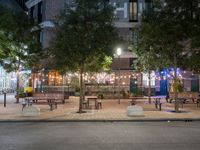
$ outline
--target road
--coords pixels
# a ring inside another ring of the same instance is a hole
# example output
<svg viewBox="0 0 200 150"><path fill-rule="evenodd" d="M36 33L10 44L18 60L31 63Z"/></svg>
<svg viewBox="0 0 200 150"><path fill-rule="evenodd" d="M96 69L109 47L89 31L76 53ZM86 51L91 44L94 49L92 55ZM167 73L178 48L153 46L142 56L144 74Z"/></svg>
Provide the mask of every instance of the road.
<svg viewBox="0 0 200 150"><path fill-rule="evenodd" d="M30 123L0 123L0 150L200 150L200 122L131 122L106 122L108 123L100 122L63 122L35 123L28 122Z"/></svg>

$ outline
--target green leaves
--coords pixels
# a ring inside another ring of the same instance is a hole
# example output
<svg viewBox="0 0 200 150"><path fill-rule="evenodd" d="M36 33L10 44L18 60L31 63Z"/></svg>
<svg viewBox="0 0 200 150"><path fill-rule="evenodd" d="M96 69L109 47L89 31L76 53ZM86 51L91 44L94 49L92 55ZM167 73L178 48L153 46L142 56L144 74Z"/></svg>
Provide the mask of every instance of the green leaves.
<svg viewBox="0 0 200 150"><path fill-rule="evenodd" d="M61 15L60 19L57 23L56 36L55 40L52 43L50 50L51 54L53 57L56 65L55 66L56 69L65 69L74 71L80 69L79 66L84 65L86 70L97 70L102 69L103 63L106 56L111 56L113 47L118 39L118 35L116 30L113 26L112 21L113 23L113 7L107 3L103 2L100 0L84 1L86 0L75 0L75 9L68 6L65 10Z"/></svg>
<svg viewBox="0 0 200 150"><path fill-rule="evenodd" d="M196 64L195 66L192 64L198 63L198 56L200 48L200 35L199 37L200 29L199 27L200 23L200 9L198 0L191 1L185 0L166 0L163 6L161 0L155 0L151 13L144 13L141 26L139 29L139 36L138 51L136 51L139 57L144 57L148 59L149 55L153 57L156 63L149 61L151 65L159 68L168 67L177 67L196 70L198 65ZM152 53L149 53L149 47L152 47ZM141 61L141 63L146 63L146 61Z"/></svg>
<svg viewBox="0 0 200 150"><path fill-rule="evenodd" d="M37 38L38 34L37 32L31 32L31 28L35 25L32 21L30 21L27 15L23 12L22 11L16 12L8 8L0 6L0 53L1 51L0 57L0 61L1 63L7 71L16 71L22 69L29 68L29 69L38 62L41 49Z"/></svg>

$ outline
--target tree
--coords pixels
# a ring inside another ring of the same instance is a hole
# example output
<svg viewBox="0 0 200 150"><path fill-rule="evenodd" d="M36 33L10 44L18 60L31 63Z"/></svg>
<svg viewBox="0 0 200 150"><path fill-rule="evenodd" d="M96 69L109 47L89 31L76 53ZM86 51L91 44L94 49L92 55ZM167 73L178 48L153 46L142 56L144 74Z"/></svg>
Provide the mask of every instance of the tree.
<svg viewBox="0 0 200 150"><path fill-rule="evenodd" d="M154 53L151 47L151 46L145 50L145 53L144 53L141 51L139 51L143 48L144 44L145 43L141 42L143 45L138 46L138 49L134 49L136 50L134 51L137 55L137 59L135 59L133 65L134 69L140 72L144 72L147 73L148 77L148 99L150 104L151 102L151 81L152 77L151 75L152 71L157 71L159 68L160 64L161 63L157 60L161 58L155 54L157 53ZM156 60L158 61L155 61Z"/></svg>
<svg viewBox="0 0 200 150"><path fill-rule="evenodd" d="M41 53L40 45L37 36L38 38L38 33L30 30L33 28L34 24L23 11L18 11L14 12L10 9L5 7L1 7L0 10L0 49L1 53L0 58L0 62L7 71L8 72L15 71L17 75L16 101L18 104L19 100L19 87L20 71L27 69L29 69L37 64L38 64L39 56Z"/></svg>
<svg viewBox="0 0 200 150"><path fill-rule="evenodd" d="M188 59L190 61L194 53L199 52L199 42L197 42L199 39L199 35L195 34L200 32L199 24L200 22L200 17L199 13L200 11L199 4L198 0L191 1L183 0L166 0L164 4L161 0L153 0L153 6L152 11L144 14L142 21L142 25L140 31L144 34L140 35L145 39L150 39L152 48L155 54L161 58L167 61L162 63L159 62L164 60L160 59L157 59L158 63L160 63L162 67L169 67L174 68L174 82L176 88L178 84L177 69L180 68L191 68L191 64L184 62ZM179 110L179 103L177 99L178 94L178 90L179 89L175 88L175 111L178 112ZM149 27L147 29L144 27Z"/></svg>
<svg viewBox="0 0 200 150"><path fill-rule="evenodd" d="M149 103L151 103L151 75L152 71L162 70L160 69L162 69L164 65L168 64L168 60L163 57L158 53L155 52L155 45L157 40L156 38L158 29L155 26L156 22L154 16L155 15L148 11L146 12L144 12L142 23L138 29L133 30L133 31L137 36L137 40L133 46L132 47L133 52L137 55L137 59L135 59L133 64L133 68L140 72L144 72L147 73L148 77L148 95ZM164 54L161 55L164 56Z"/></svg>
<svg viewBox="0 0 200 150"><path fill-rule="evenodd" d="M100 0L74 0L74 7L67 6L64 12L58 22L56 30L56 37L50 49L51 53L56 65L56 69L75 71L79 71L80 75L80 94L79 113L82 113L82 104L84 97L83 74L87 71L95 71L100 69L105 64L104 61L108 58L105 56L111 56L113 47L118 39L118 35L116 30L113 26L113 8L108 2Z"/></svg>

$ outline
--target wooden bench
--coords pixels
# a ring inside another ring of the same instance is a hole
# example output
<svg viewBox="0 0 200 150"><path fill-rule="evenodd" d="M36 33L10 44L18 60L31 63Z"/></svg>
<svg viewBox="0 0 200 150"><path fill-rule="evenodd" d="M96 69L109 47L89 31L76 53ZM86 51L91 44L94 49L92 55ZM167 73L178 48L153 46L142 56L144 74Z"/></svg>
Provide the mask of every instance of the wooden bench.
<svg viewBox="0 0 200 150"><path fill-rule="evenodd" d="M193 101L191 102L195 103L195 100L199 99L199 93L197 92L181 92L179 93L178 93L177 97L178 99L182 99L183 100L184 98L184 103L186 103L188 101ZM175 93L169 93L169 96L170 102L175 99Z"/></svg>
<svg viewBox="0 0 200 150"><path fill-rule="evenodd" d="M42 97L40 98L45 97L56 99L54 100L58 103L63 103L64 105L65 101L65 94L63 93L33 93L33 96L31 97Z"/></svg>

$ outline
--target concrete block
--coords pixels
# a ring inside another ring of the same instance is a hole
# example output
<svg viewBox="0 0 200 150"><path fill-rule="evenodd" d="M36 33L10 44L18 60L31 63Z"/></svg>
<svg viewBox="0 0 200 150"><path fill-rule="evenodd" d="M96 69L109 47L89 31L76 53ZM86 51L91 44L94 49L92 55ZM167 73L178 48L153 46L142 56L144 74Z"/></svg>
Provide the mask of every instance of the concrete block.
<svg viewBox="0 0 200 150"><path fill-rule="evenodd" d="M27 106L29 107L25 107L22 112L23 117L24 116L26 116L29 117L27 116L33 117L31 116L36 116L40 115L40 109L38 107L32 106Z"/></svg>
<svg viewBox="0 0 200 150"><path fill-rule="evenodd" d="M135 106L128 106L127 109L127 115L131 117L132 116L144 116L143 109L141 106L133 105Z"/></svg>

